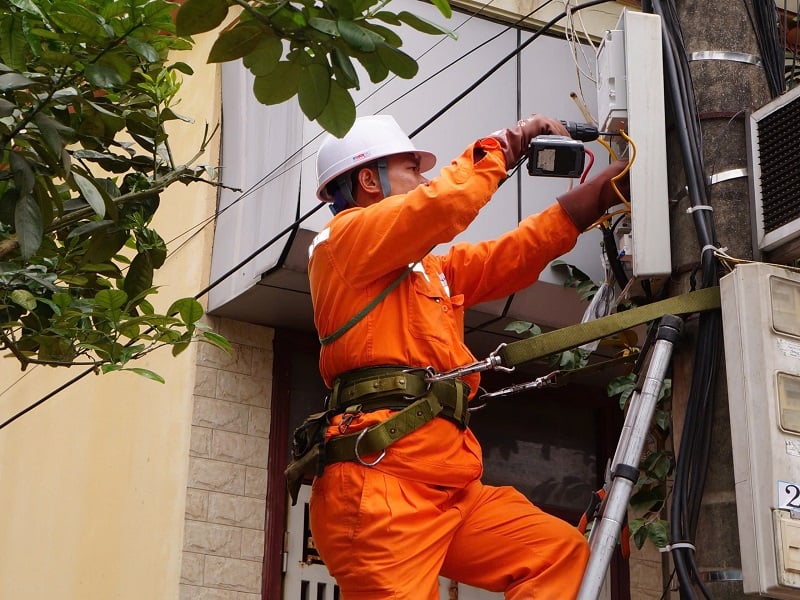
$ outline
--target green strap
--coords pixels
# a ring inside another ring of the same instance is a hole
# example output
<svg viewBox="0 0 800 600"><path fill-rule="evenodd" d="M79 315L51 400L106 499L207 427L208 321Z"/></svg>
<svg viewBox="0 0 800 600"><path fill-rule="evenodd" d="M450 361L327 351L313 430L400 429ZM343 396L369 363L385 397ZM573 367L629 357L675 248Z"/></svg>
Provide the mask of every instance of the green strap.
<svg viewBox="0 0 800 600"><path fill-rule="evenodd" d="M327 336L319 338L321 345L324 346L329 344L336 340L353 327L360 321L379 303L393 290L398 286L401 282L413 269L420 262L418 261L412 264L394 281L351 319L341 327L333 333Z"/></svg>
<svg viewBox="0 0 800 600"><path fill-rule="evenodd" d="M396 441L434 419L442 410L442 406L433 394L428 394L402 410L398 411L386 420L367 429L356 433L334 437L327 441L324 448L325 462L329 464L336 462L352 460L361 457L372 455L385 449Z"/></svg>
<svg viewBox="0 0 800 600"><path fill-rule="evenodd" d="M504 366L508 368L587 343L653 320L668 314L678 315L720 308L720 287L711 287L691 292L587 322L552 331L535 337L514 342L500 348L498 354Z"/></svg>

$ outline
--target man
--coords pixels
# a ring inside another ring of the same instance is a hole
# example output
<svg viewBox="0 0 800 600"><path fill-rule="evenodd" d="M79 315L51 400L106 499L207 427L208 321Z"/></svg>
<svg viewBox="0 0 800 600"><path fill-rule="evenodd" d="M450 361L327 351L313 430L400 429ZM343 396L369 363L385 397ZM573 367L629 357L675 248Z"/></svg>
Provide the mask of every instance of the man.
<svg viewBox="0 0 800 600"><path fill-rule="evenodd" d="M564 193L549 209L524 219L516 229L492 241L454 245L444 257L428 254L435 245L449 242L468 226L538 134L568 135L561 122L538 114L474 143L430 182L422 174L434 166L435 156L417 149L391 116L361 117L343 139L326 138L317 156L318 198L332 203L335 216L310 247L309 273L316 325L322 344L319 368L329 388L330 425L319 457L325 470L313 483L309 514L315 544L346 600L438 600L438 575L488 590L505 592L506 599L565 600L576 596L588 556L587 543L574 527L539 510L514 488L483 486L481 448L467 425L466 401L478 390L478 374L428 385L426 367L440 373L475 362L462 336L464 312L470 306L513 293L534 283L544 266L574 246L578 235L619 199L610 179L624 172L625 162L614 163L593 179Z"/></svg>

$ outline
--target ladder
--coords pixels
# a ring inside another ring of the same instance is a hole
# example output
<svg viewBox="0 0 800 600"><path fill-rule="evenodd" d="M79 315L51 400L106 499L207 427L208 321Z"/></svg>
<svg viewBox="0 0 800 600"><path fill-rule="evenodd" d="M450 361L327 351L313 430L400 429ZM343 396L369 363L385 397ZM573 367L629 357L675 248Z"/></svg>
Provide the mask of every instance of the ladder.
<svg viewBox="0 0 800 600"><path fill-rule="evenodd" d="M578 595L578 600L598 600L616 544L623 526L633 488L639 476L639 464L656 405L671 358L674 344L681 332L683 323L679 316L665 315L660 320L654 342L649 353L649 364L644 379L640 376L630 402L629 408L605 485L606 494L594 519L589 538L590 556Z"/></svg>

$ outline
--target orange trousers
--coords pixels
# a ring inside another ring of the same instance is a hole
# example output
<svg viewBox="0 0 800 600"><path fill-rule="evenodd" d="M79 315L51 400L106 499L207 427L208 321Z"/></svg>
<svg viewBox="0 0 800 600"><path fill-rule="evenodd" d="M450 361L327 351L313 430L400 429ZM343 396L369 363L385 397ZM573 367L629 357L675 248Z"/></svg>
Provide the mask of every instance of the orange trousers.
<svg viewBox="0 0 800 600"><path fill-rule="evenodd" d="M476 480L463 488L444 488L396 478L350 461L328 466L322 476L314 481L310 503L310 524L315 545L341 591L343 600L439 600L438 575L473 586L505 594L507 600L568 600L576 597L589 554L588 545L583 536L571 525L538 509L514 488L487 486Z"/></svg>

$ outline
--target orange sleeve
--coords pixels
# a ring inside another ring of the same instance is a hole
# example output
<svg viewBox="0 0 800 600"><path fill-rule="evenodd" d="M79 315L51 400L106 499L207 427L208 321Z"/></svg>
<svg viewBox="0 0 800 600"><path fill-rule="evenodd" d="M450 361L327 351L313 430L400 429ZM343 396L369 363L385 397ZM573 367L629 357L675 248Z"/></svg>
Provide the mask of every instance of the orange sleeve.
<svg viewBox="0 0 800 600"><path fill-rule="evenodd" d="M421 185L408 194L390 197L366 208L355 208L342 212L332 221L329 242L335 245L334 257L350 285L359 287L419 260L438 244L449 242L472 222L480 210L489 200L506 174L505 162L498 143L492 139L486 139L470 147L426 185Z"/></svg>
<svg viewBox="0 0 800 600"><path fill-rule="evenodd" d="M557 202L542 212L525 218L516 229L506 233L494 240L471 244L461 243L453 246L443 260L443 270L449 283L452 294L463 294L465 308L482 302L506 296L534 283L545 266L551 261L567 252L575 245L579 232L568 215Z"/></svg>

